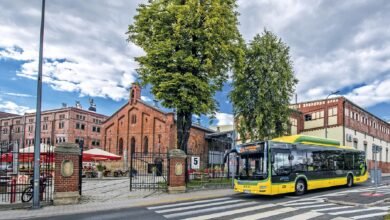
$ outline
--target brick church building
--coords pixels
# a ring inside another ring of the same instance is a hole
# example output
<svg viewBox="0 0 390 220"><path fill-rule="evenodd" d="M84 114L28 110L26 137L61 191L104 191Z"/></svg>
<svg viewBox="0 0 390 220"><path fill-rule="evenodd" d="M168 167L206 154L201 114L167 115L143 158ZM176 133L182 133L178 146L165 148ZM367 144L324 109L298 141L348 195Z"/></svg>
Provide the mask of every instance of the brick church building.
<svg viewBox="0 0 390 220"><path fill-rule="evenodd" d="M102 149L118 155L123 156L127 152L128 156L129 152L150 153L166 153L171 149L177 148L176 139L177 134L176 131L175 112L165 112L157 107L149 104L141 100L141 87L134 83L131 88L129 101L104 122L102 136L103 144ZM196 124L193 124L190 131L190 136L188 144L188 154L207 155L208 150L208 146L206 138L206 134L213 133L214 131Z"/></svg>

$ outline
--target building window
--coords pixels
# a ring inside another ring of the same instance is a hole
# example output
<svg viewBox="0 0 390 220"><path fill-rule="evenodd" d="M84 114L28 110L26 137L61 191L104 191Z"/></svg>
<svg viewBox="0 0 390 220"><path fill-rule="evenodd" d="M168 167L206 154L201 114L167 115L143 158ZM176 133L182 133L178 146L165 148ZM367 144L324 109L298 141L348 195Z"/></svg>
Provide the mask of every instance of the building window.
<svg viewBox="0 0 390 220"><path fill-rule="evenodd" d="M92 132L95 132L100 133L100 127L93 126L92 128Z"/></svg>
<svg viewBox="0 0 390 220"><path fill-rule="evenodd" d="M59 114L59 119L63 120L64 118L65 120L65 114L61 114L60 116Z"/></svg>
<svg viewBox="0 0 390 220"><path fill-rule="evenodd" d="M33 126L31 125L29 126L28 127L28 131L31 132L33 131Z"/></svg>
<svg viewBox="0 0 390 220"><path fill-rule="evenodd" d="M132 115L131 118L131 124L136 124L136 115Z"/></svg>
<svg viewBox="0 0 390 220"><path fill-rule="evenodd" d="M48 121L49 119L49 117L44 117L43 119L44 121Z"/></svg>
<svg viewBox="0 0 390 220"><path fill-rule="evenodd" d="M64 127L64 122L59 122L59 129L63 129Z"/></svg>
<svg viewBox="0 0 390 220"><path fill-rule="evenodd" d="M356 150L358 147L358 141L355 139L353 142L353 146Z"/></svg>
<svg viewBox="0 0 390 220"><path fill-rule="evenodd" d="M119 142L118 153L119 155L123 155L123 139L121 138L120 137Z"/></svg>
<svg viewBox="0 0 390 220"><path fill-rule="evenodd" d="M386 162L388 162L388 148L386 148Z"/></svg>
<svg viewBox="0 0 390 220"><path fill-rule="evenodd" d="M135 139L133 136L131 139L131 153L134 153L135 151Z"/></svg>
<svg viewBox="0 0 390 220"><path fill-rule="evenodd" d="M80 123L76 123L76 129L80 129L81 126Z"/></svg>
<svg viewBox="0 0 390 220"><path fill-rule="evenodd" d="M367 143L364 143L364 150L366 158L367 158Z"/></svg>
<svg viewBox="0 0 390 220"><path fill-rule="evenodd" d="M81 128L80 126L81 130L85 130L85 124L81 124Z"/></svg>
<svg viewBox="0 0 390 220"><path fill-rule="evenodd" d="M29 119L29 123L33 123L34 121L34 119Z"/></svg>
<svg viewBox="0 0 390 220"><path fill-rule="evenodd" d="M20 120L16 120L15 122L17 126L18 125L20 124Z"/></svg>
<svg viewBox="0 0 390 220"><path fill-rule="evenodd" d="M306 114L305 117L305 121L311 121L312 119L312 115L310 114Z"/></svg>
<svg viewBox="0 0 390 220"><path fill-rule="evenodd" d="M8 134L8 129L7 128L3 128L3 134Z"/></svg>
<svg viewBox="0 0 390 220"><path fill-rule="evenodd" d="M144 154L148 154L148 138L146 135L144 138Z"/></svg>
<svg viewBox="0 0 390 220"><path fill-rule="evenodd" d="M15 132L16 133L20 133L20 127L16 127Z"/></svg>
<svg viewBox="0 0 390 220"><path fill-rule="evenodd" d="M48 125L47 124L43 124L42 126L42 130L47 130L48 129Z"/></svg>

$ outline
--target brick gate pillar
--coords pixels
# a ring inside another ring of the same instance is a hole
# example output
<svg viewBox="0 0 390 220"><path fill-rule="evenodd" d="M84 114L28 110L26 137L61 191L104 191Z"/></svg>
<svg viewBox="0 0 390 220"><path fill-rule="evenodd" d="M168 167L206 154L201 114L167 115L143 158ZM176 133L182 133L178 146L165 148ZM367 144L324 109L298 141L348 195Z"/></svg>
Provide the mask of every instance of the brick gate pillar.
<svg viewBox="0 0 390 220"><path fill-rule="evenodd" d="M168 192L171 193L179 193L184 192L186 191L185 174L185 168L186 170L185 164L187 156L184 152L184 151L177 149L172 149L174 150L170 150L168 155L169 159L169 171Z"/></svg>
<svg viewBox="0 0 390 220"><path fill-rule="evenodd" d="M79 191L79 168L80 170L79 163L80 149L77 144L69 143L59 143L56 147L54 151L55 155L55 167L54 190L54 205L74 204L78 203L80 198Z"/></svg>

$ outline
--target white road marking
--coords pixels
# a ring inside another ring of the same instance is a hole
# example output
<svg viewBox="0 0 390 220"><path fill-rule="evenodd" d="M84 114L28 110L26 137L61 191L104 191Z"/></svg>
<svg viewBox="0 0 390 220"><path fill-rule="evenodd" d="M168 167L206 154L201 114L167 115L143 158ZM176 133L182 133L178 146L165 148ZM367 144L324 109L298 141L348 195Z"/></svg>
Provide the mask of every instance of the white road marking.
<svg viewBox="0 0 390 220"><path fill-rule="evenodd" d="M298 206L298 203L301 204L311 204L321 202L323 202L323 199L313 199L310 198L306 199L302 199L289 201L285 202L277 203L277 205L282 205L297 204ZM302 202L303 203L300 203L298 202Z"/></svg>
<svg viewBox="0 0 390 220"><path fill-rule="evenodd" d="M233 203L235 203L243 201L244 200L227 200L229 201L216 202L204 204L191 206L181 207L169 209L167 209L155 211L157 213L164 213L177 211L181 211L193 209L205 207L207 207L219 205Z"/></svg>
<svg viewBox="0 0 390 220"><path fill-rule="evenodd" d="M333 215L337 215L346 214L358 212L361 212L369 210L382 210L384 209L376 208L368 208L364 209L361 208L359 209L344 211L337 212L331 213L328 214Z"/></svg>
<svg viewBox="0 0 390 220"><path fill-rule="evenodd" d="M301 209L312 208L323 207L328 206L332 206L335 204L328 203L325 203L321 204L306 206L298 206L300 207L294 206L294 208L303 208Z"/></svg>
<svg viewBox="0 0 390 220"><path fill-rule="evenodd" d="M341 217L337 217L332 219L330 220L350 220L350 218Z"/></svg>
<svg viewBox="0 0 390 220"><path fill-rule="evenodd" d="M318 201L313 201L311 202L306 202L300 203L286 204L283 205L287 206L295 206L293 207L297 206L301 206L304 207L306 205L312 205L318 203Z"/></svg>
<svg viewBox="0 0 390 220"><path fill-rule="evenodd" d="M317 217L323 215L323 213L321 213L313 211L311 211L297 215L287 218L281 220L306 220Z"/></svg>
<svg viewBox="0 0 390 220"><path fill-rule="evenodd" d="M286 213L287 212L295 211L296 209L289 207L285 207L287 208L278 209L270 211L257 213L252 215L245 216L233 219L234 220L255 220L269 217Z"/></svg>
<svg viewBox="0 0 390 220"><path fill-rule="evenodd" d="M182 216L191 215L208 212L211 211L227 210L231 208L234 208L243 206L247 206L251 205L258 204L257 202L245 202L247 203L242 203L231 205L210 208L197 210L189 211L185 212L181 212L172 214L164 215L165 218L173 218ZM226 213L225 211L224 213Z"/></svg>
<svg viewBox="0 0 390 220"><path fill-rule="evenodd" d="M231 199L230 197L223 197L225 198L221 198L206 200L202 200L198 201L190 202L179 203L166 205L158 206L149 207L146 209L152 210L166 208L176 207L179 206L188 205L204 203L211 202L219 201Z"/></svg>
<svg viewBox="0 0 390 220"><path fill-rule="evenodd" d="M343 206L339 207L330 207L330 208L316 209L311 211L318 212L332 210L336 210L340 209L351 208L351 206Z"/></svg>
<svg viewBox="0 0 390 220"><path fill-rule="evenodd" d="M261 205L250 207L234 210L218 213L217 213L206 215L190 218L184 219L187 220L205 220L214 218L218 218L220 219L222 217L246 212L255 211L266 208L273 207L276 205L272 204L267 204L265 205Z"/></svg>
<svg viewBox="0 0 390 220"><path fill-rule="evenodd" d="M357 219L362 219L378 216L384 216L388 214L388 212L379 212L381 213L376 213L364 215L350 217L348 218Z"/></svg>

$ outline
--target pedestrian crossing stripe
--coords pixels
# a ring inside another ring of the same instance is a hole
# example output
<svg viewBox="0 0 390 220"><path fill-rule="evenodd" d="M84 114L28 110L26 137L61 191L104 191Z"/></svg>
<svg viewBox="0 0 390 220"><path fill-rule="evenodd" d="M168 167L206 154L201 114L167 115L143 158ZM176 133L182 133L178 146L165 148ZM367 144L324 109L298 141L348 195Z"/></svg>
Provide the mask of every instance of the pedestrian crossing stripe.
<svg viewBox="0 0 390 220"><path fill-rule="evenodd" d="M208 204L203 204L190 206L184 207L178 207L170 209L167 209L155 211L157 213L164 213L177 211L181 211L193 209L198 208L207 207L211 205L207 203ZM236 200L230 200L226 201L218 202L213 203L213 206L225 204L235 203L244 201L242 200L238 199Z"/></svg>
<svg viewBox="0 0 390 220"><path fill-rule="evenodd" d="M364 209L360 209L350 210L337 212L331 213L328 214L332 215L336 215L347 214L359 212L363 212L363 211L365 212L369 210L382 210L379 208L368 208Z"/></svg>
<svg viewBox="0 0 390 220"><path fill-rule="evenodd" d="M380 213L375 213L363 215L352 217L350 218L355 219L363 219L379 216L384 216L390 213L386 212L378 212Z"/></svg>
<svg viewBox="0 0 390 220"><path fill-rule="evenodd" d="M270 211L262 212L257 213L252 215L248 215L246 216L233 219L234 220L256 220L282 214L289 212L295 211L296 209L289 207L285 207L287 208L278 209Z"/></svg>
<svg viewBox="0 0 390 220"><path fill-rule="evenodd" d="M248 212L253 211L259 210L267 208L273 207L276 205L272 204L268 204L264 205L260 205L251 207L243 208L241 209L228 211L220 213L215 213L201 216L184 219L187 220L205 220L215 218L220 218L226 216Z"/></svg>
<svg viewBox="0 0 390 220"><path fill-rule="evenodd" d="M341 209L345 209L348 208L348 209L352 207L353 206L340 206L336 207L331 207L320 209L316 209L311 211L318 212L329 211Z"/></svg>
<svg viewBox="0 0 390 220"><path fill-rule="evenodd" d="M334 206L334 204L328 203L325 203L321 204L307 206L306 205L304 206L300 206L298 207L294 206L292 207L302 209L311 208L323 207L328 206Z"/></svg>
<svg viewBox="0 0 390 220"><path fill-rule="evenodd" d="M207 200L203 200L188 202L172 204L165 205L159 206L148 207L147 209L151 210L167 208L175 207L180 206L188 205L199 204L203 203L219 201L231 199L230 197L222 197L224 198L211 199Z"/></svg>
<svg viewBox="0 0 390 220"><path fill-rule="evenodd" d="M181 212L172 214L164 215L165 218L172 218L184 216L198 214L213 211L226 210L243 206L248 206L256 204L259 204L256 202L244 202L246 203L241 203L232 205L222 206L209 208L205 209L189 211L185 212Z"/></svg>
<svg viewBox="0 0 390 220"><path fill-rule="evenodd" d="M301 213L303 214L294 215L294 216L282 219L283 220L306 220L317 217L325 214L323 213L321 213L313 211L308 211L310 212Z"/></svg>

